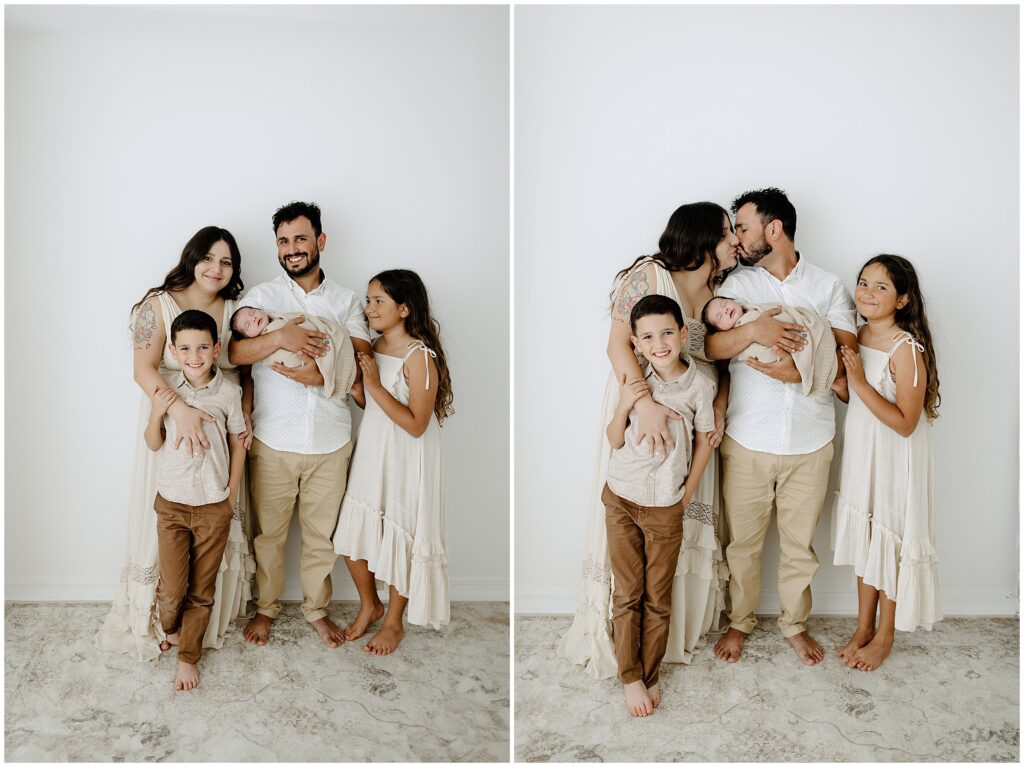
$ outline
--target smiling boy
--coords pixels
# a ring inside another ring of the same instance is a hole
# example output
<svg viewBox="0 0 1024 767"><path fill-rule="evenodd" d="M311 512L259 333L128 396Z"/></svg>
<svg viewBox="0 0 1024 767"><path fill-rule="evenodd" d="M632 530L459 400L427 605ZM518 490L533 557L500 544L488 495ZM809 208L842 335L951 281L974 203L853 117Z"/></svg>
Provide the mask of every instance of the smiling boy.
<svg viewBox="0 0 1024 767"><path fill-rule="evenodd" d="M634 716L648 716L660 703L659 671L668 640L672 587L683 534L683 518L712 452L707 433L714 430L713 402L717 385L714 373L709 367L683 357L688 332L679 305L667 296L653 295L640 299L631 312L632 343L649 364L645 378L620 382L619 401L606 433L613 451L602 496L606 511L609 556L614 579L612 633L620 679L624 685L627 710ZM675 447L664 456L650 455L645 446L638 444L638 420L632 406L649 388L655 401L677 411L683 418L669 422Z"/></svg>

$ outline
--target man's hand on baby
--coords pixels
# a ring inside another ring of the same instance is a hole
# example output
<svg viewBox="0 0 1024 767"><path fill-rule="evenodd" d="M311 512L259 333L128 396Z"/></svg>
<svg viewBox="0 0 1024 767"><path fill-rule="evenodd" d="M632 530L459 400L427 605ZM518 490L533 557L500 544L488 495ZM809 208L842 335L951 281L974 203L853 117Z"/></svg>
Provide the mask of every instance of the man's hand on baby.
<svg viewBox="0 0 1024 767"><path fill-rule="evenodd" d="M303 362L299 367L288 367L280 363L273 363L272 369L290 379L307 386L321 386L325 383L323 376L315 362L310 356L301 351L297 354Z"/></svg>
<svg viewBox="0 0 1024 767"><path fill-rule="evenodd" d="M279 341L280 347L295 353L303 353L311 357L321 357L327 354L329 336L322 332L308 330L298 326L305 321L305 316L300 316L288 321L288 323L274 332L279 334Z"/></svg>
<svg viewBox="0 0 1024 767"><path fill-rule="evenodd" d="M775 307L764 312L755 320L751 324L755 334L755 340L765 346L772 347L778 347L790 353L800 351L807 343L806 328L798 324L790 322L779 322L773 318L783 310L779 307Z"/></svg>
<svg viewBox="0 0 1024 767"><path fill-rule="evenodd" d="M779 355L779 361L768 363L764 363L754 358L747 358L746 364L764 374L783 383L801 383L800 374L790 354L784 353Z"/></svg>

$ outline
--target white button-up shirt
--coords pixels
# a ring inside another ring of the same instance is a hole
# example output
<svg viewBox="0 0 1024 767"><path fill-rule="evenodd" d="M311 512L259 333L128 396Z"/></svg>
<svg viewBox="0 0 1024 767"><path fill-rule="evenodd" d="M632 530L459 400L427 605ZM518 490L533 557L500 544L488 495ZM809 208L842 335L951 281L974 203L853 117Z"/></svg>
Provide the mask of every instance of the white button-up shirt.
<svg viewBox="0 0 1024 767"><path fill-rule="evenodd" d="M274 371L265 360L252 365L254 388L253 431L256 438L275 450L309 454L326 454L341 448L350 441L352 422L347 396L342 400L324 397L322 387L300 384ZM274 315L293 313L322 317L348 329L351 337L369 341L369 331L363 311L365 302L353 291L339 286L324 275L321 284L308 294L287 275L282 274L273 280L256 286L248 291L237 307L256 307Z"/></svg>
<svg viewBox="0 0 1024 767"><path fill-rule="evenodd" d="M818 395L804 396L800 383L784 383L771 378L734 359L730 364L731 384L726 423L726 433L747 449L779 455L794 455L814 452L831 441L835 433L833 394L828 390ZM782 282L760 265L731 273L719 290L718 295L749 303L766 304L783 304L810 309L829 321L833 328L856 334L855 306L850 294L837 276L812 265L801 256L796 266Z"/></svg>

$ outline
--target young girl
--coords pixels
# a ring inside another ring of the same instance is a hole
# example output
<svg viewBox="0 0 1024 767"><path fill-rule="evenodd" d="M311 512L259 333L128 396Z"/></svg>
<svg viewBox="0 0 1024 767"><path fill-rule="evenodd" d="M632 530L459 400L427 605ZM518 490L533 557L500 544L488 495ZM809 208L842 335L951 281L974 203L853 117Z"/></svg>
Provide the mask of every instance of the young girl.
<svg viewBox="0 0 1024 767"><path fill-rule="evenodd" d="M834 518L834 565L853 564L858 584L858 624L852 637L837 653L849 667L875 671L891 651L895 629L914 631L919 625L928 629L941 618L932 505L932 459L930 422L936 418L940 400L936 361L916 271L905 258L882 254L869 260L859 274L855 294L857 309L866 322L859 330L860 356L845 346L840 349L846 369L848 390L837 392L848 404L842 470Z"/></svg>
<svg viewBox="0 0 1024 767"><path fill-rule="evenodd" d="M380 334L373 344L373 356L360 354L358 360L364 379L353 390L353 398L365 409L334 541L336 551L343 555L361 599L360 613L344 632L348 641L362 636L385 612L376 590L375 579L390 585L388 611L380 630L370 639L363 649L377 655L391 654L404 636L403 614L408 604L410 624L438 626L449 621L449 607L439 423L453 413L451 384L437 322L431 316L426 289L418 275L405 269L384 271L369 281L366 314L370 328Z"/></svg>

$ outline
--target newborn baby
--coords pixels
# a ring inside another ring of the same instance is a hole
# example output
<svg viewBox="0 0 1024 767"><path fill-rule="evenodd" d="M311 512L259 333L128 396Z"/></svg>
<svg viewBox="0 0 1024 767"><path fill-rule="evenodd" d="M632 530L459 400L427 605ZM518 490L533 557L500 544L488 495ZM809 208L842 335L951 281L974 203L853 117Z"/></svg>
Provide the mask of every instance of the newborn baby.
<svg viewBox="0 0 1024 767"><path fill-rule="evenodd" d="M273 318L262 310L252 307L241 307L231 316L229 324L233 337L237 339L254 337L275 331L296 317L305 316L305 321L298 325L302 328L326 333L329 337L326 341L328 345L327 354L315 360L324 380L324 396L344 398L356 379L356 365L353 348L348 330L320 317L291 313L282 314ZM299 367L304 363L298 354L284 349L278 349L262 361L269 365L278 362L287 367Z"/></svg>
<svg viewBox="0 0 1024 767"><path fill-rule="evenodd" d="M835 340L830 323L810 310L779 304L742 304L726 297L715 297L704 306L701 319L711 332L739 327L755 320L766 310L777 308L783 310L773 318L781 322L792 322L806 327L809 331L804 335L808 342L803 349L791 355L800 374L804 394L819 394L829 390L836 376L838 365ZM753 343L736 356L737 361L754 358L764 363L777 362L779 357L775 350L758 343Z"/></svg>

